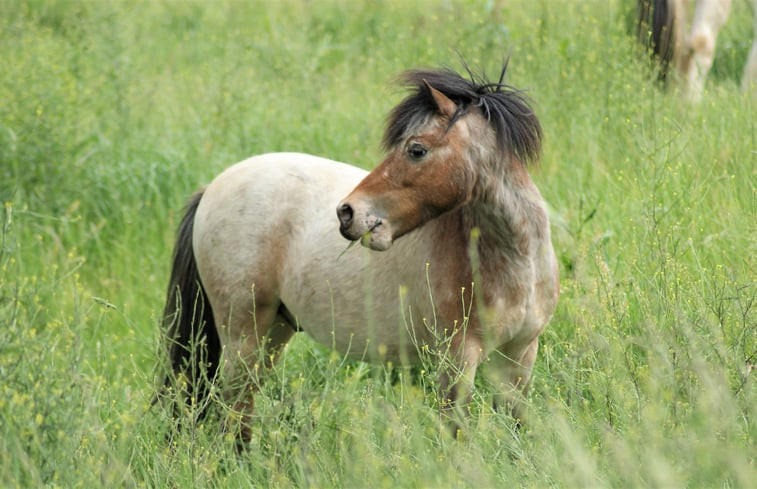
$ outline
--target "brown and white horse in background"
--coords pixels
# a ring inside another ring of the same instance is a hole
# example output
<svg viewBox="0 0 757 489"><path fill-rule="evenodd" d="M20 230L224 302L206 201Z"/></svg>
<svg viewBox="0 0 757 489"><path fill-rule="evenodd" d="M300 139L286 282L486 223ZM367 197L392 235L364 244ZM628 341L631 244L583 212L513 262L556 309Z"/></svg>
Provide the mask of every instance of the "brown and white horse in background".
<svg viewBox="0 0 757 489"><path fill-rule="evenodd" d="M655 54L660 56L664 70L672 64L682 85L682 94L691 101L699 101L702 96L707 75L712 66L715 54L717 37L730 15L732 0L696 0L693 17L688 28L690 7L688 0L639 0L639 18L638 33L643 42L650 44ZM757 95L757 0L751 0L754 19L754 40L744 68L741 84L743 91Z"/></svg>
<svg viewBox="0 0 757 489"><path fill-rule="evenodd" d="M304 330L316 341L352 358L410 365L420 361L419 352L425 345L441 353L439 383L443 411L453 413L469 399L477 369L488 356L487 369L497 404L506 405L519 417L538 349L538 338L555 310L558 294L558 267L550 239L550 228L545 203L526 170L526 163L537 159L541 142L540 124L522 94L500 82L466 79L449 70L408 72L403 79L413 92L391 112L384 138L388 156L370 173L345 164L303 154L283 153L256 156L228 168L191 199L179 230L164 319L172 368L166 379L166 387L178 386L191 402L200 402L220 372L222 393L238 416L241 440L249 440L254 395L267 369L295 331ZM348 250L345 238L363 244Z"/></svg>

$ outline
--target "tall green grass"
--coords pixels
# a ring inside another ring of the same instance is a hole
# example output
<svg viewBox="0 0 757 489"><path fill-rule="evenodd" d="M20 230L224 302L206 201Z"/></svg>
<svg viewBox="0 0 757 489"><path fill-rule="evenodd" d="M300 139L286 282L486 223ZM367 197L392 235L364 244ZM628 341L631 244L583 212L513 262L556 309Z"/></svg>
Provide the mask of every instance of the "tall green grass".
<svg viewBox="0 0 757 489"><path fill-rule="evenodd" d="M721 36L715 65L701 105L683 104L672 88L663 88L628 30L633 6L619 0L580 2L207 2L187 0L148 2L0 1L0 224L0 487L295 487L749 487L757 480L754 366L757 362L755 301L757 102L738 93L738 81L750 42L750 15L745 2L734 2L732 18ZM537 360L528 424L521 431L489 409L486 385L475 392L470 426L462 440L453 440L439 424L425 373L348 362L302 337L295 338L258 399L253 444L242 456L213 420L187 426L167 441L171 420L151 405L159 339L158 327L174 232L185 198L225 167L252 154L279 150L308 152L370 168L381 160L379 145L384 116L402 95L389 85L394 74L411 67L448 65L460 69L457 51L472 65L496 74L505 56L511 56L509 83L529 89L546 134L542 165L531 172L553 211L553 239L561 261L562 296Z"/></svg>

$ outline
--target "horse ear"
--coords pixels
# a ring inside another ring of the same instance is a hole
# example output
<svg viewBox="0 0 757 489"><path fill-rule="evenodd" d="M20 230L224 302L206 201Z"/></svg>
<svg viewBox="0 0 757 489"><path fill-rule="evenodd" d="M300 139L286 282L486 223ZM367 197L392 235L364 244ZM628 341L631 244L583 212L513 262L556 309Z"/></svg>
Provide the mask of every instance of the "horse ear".
<svg viewBox="0 0 757 489"><path fill-rule="evenodd" d="M449 98L441 92L433 87L424 79L423 81L429 90L437 106L440 113L444 116L451 118L453 117L457 110L457 105Z"/></svg>

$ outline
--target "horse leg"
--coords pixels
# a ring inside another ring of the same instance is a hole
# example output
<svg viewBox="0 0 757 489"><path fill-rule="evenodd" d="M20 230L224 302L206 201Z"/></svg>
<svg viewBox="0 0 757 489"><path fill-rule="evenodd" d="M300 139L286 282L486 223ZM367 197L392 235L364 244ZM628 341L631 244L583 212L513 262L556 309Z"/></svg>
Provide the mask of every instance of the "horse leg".
<svg viewBox="0 0 757 489"><path fill-rule="evenodd" d="M705 80L714 60L717 35L727 21L730 12L731 0L698 0L696 7L689 36L685 42L685 52L681 60L679 71L683 84L684 95L692 101L699 101L703 93Z"/></svg>
<svg viewBox="0 0 757 489"><path fill-rule="evenodd" d="M468 415L467 408L471 400L476 371L483 358L484 351L481 343L474 335L462 335L453 338L450 351L452 354L450 359L445 359L441 369L439 382L440 394L440 410L443 418L449 422L454 436L457 436Z"/></svg>
<svg viewBox="0 0 757 489"><path fill-rule="evenodd" d="M486 367L485 376L494 389L494 397L493 401L495 410L506 409L519 424L523 421L525 413L525 399L528 393L532 371L538 353L538 337L524 348L514 350L506 345L495 350L490 356Z"/></svg>
<svg viewBox="0 0 757 489"><path fill-rule="evenodd" d="M751 49L747 59L742 80L742 90L746 93L752 92L753 95L757 96L757 0L754 0L753 4L754 16L754 37Z"/></svg>
<svg viewBox="0 0 757 489"><path fill-rule="evenodd" d="M217 319L217 323L222 324L218 331L223 345L223 396L230 405L230 412L226 420L225 430L237 432L241 447L250 441L254 403L254 396L261 386L267 373L274 365L283 348L295 331L284 317L279 314L280 305L274 302L273 304L255 304L252 310L242 305L236 309L228 308L226 317Z"/></svg>

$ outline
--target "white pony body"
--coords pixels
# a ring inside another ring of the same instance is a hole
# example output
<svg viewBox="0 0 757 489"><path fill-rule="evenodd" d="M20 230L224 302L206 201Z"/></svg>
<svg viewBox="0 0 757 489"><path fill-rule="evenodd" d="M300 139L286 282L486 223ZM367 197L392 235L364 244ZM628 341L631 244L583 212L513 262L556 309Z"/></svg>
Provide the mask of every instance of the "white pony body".
<svg viewBox="0 0 757 489"><path fill-rule="evenodd" d="M335 205L360 182L367 172L349 165L305 154L278 153L254 157L239 163L218 176L206 189L197 212L193 244L200 273L219 325L228 323L229 308L243 308L252 322L253 290L256 309L269 307L272 293L289 309L298 326L320 343L334 348L341 353L357 359L378 358L379 352L389 360L399 360L400 352L415 360L415 348L410 344L399 304L401 287L409 292L405 308L430 319L432 315L424 273L428 247L416 244L425 238L422 229L399 241L387 252L379 254L358 246L347 249L348 243L338 232L338 222L334 213ZM208 284L226 283L219 291ZM271 253L280 253L275 263L271 263ZM420 339L426 339L424 328L419 329ZM234 342L222 337L226 347Z"/></svg>

